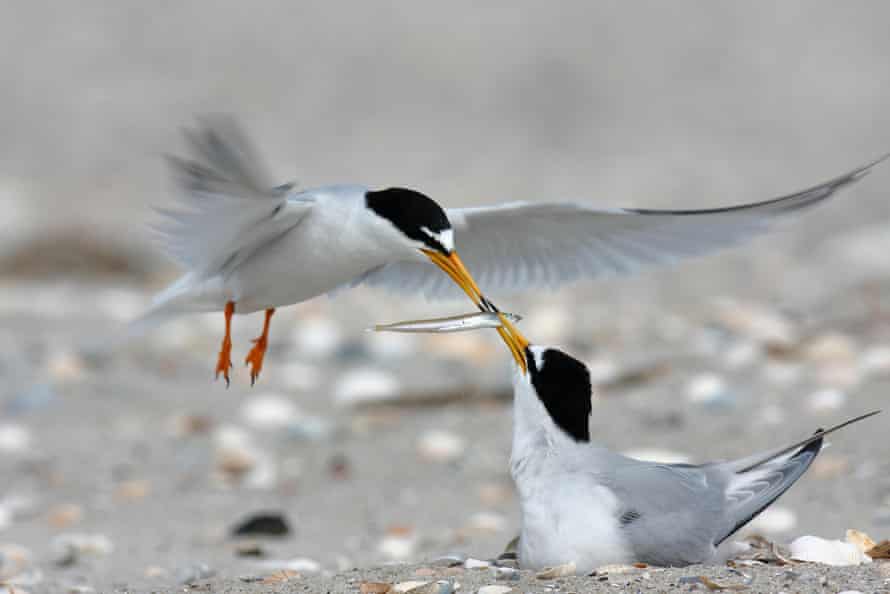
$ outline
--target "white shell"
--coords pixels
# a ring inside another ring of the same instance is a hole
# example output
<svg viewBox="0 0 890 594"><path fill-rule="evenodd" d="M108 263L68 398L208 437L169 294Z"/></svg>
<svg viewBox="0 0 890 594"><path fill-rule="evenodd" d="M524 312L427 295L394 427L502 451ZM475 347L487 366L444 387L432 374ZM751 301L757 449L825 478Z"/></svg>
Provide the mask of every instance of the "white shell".
<svg viewBox="0 0 890 594"><path fill-rule="evenodd" d="M797 560L815 562L835 566L855 566L865 563L872 563L871 559L860 550L856 545L838 540L828 540L814 536L808 535L797 538L789 546L792 558Z"/></svg>

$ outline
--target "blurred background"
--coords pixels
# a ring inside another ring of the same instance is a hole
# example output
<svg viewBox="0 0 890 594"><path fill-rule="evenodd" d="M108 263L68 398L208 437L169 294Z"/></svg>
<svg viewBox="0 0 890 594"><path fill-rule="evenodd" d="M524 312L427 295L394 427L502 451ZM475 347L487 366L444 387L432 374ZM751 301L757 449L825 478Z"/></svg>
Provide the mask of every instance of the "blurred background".
<svg viewBox="0 0 890 594"><path fill-rule="evenodd" d="M309 186L338 182L415 187L449 207L517 200L582 200L598 206L694 208L766 199L820 183L890 151L890 40L885 32L890 6L881 2L702 2L442 3L237 2L141 4L99 1L61 4L13 2L0 7L0 213L0 544L0 578L18 577L38 584L164 584L212 572L230 576L282 566L326 570L421 558L454 549L482 558L495 556L518 529L517 506L509 479L510 398L507 353L489 334L418 338L368 335L361 330L374 322L467 312L466 303L430 303L361 290L279 311L264 375L254 390L239 368L228 391L211 377L223 325L220 315L183 320L107 352L100 352L178 271L147 239L152 206L171 203L173 192L161 155L182 152L181 129L203 113L224 112L237 115L279 179ZM890 257L890 170L885 166L791 226L741 249L626 280L584 284L567 290L501 297L498 303L527 317L522 328L533 340L561 345L592 364L599 386L593 433L618 450L699 461L779 445L884 403L890 375ZM884 538L890 530L890 485L882 443L888 421L880 416L834 438L835 445L752 531L783 542L807 532L838 538L851 526ZM289 531L275 540L235 538L233 528L261 510L285 516ZM234 356L244 355L262 320L237 318Z"/></svg>

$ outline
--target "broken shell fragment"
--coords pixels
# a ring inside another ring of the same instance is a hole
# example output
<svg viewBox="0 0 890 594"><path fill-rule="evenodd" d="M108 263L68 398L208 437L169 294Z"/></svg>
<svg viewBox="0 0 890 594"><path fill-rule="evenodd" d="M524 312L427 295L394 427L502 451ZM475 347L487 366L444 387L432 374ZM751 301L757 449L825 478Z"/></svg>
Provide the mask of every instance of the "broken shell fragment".
<svg viewBox="0 0 890 594"><path fill-rule="evenodd" d="M535 578L543 580L553 579L561 577L571 576L576 574L576 565L573 561L565 564L549 567L535 574Z"/></svg>

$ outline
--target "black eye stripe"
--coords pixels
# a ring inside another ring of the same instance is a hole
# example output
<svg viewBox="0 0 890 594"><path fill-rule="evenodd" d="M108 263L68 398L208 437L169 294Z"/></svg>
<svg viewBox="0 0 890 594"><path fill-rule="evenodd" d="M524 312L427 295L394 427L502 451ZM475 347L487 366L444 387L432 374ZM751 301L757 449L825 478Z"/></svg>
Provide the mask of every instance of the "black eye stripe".
<svg viewBox="0 0 890 594"><path fill-rule="evenodd" d="M385 190L365 192L366 206L378 215L388 220L400 231L409 238L423 243L430 249L446 254L450 251L435 237L429 233L440 233L452 228L445 211L433 200L418 191L402 188L390 188Z"/></svg>

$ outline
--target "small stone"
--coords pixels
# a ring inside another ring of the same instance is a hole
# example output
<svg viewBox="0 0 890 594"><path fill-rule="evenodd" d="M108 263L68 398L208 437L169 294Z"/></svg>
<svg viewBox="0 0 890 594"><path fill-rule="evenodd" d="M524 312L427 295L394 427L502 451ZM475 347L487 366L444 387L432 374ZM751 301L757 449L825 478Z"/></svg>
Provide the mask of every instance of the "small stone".
<svg viewBox="0 0 890 594"><path fill-rule="evenodd" d="M430 461L443 463L452 462L462 457L466 449L466 442L461 436L445 430L437 429L426 431L419 439L418 444L418 451L421 457Z"/></svg>
<svg viewBox="0 0 890 594"><path fill-rule="evenodd" d="M762 532L768 534L779 534L789 532L795 527L797 522L796 515L791 509L777 505L773 505L762 512L748 525L749 529L755 532Z"/></svg>
<svg viewBox="0 0 890 594"><path fill-rule="evenodd" d="M241 415L247 425L258 430L277 430L286 428L301 416L297 406L286 397L276 394L262 394L246 401L241 408Z"/></svg>
<svg viewBox="0 0 890 594"><path fill-rule="evenodd" d="M834 411L840 409L845 405L847 398L846 394L840 390L832 389L825 389L812 393L807 398L808 408L813 412L820 413Z"/></svg>
<svg viewBox="0 0 890 594"><path fill-rule="evenodd" d="M190 584L205 579L211 578L216 574L215 570L205 563L195 563L179 568L175 573L177 582L181 584Z"/></svg>
<svg viewBox="0 0 890 594"><path fill-rule="evenodd" d="M508 586L500 585L486 585L478 589L477 594L505 594L513 592L513 588Z"/></svg>
<svg viewBox="0 0 890 594"><path fill-rule="evenodd" d="M272 536L276 537L285 536L290 533L290 528L286 519L282 514L276 513L262 513L249 516L234 527L231 532L233 536L241 537L246 536L256 537L257 536Z"/></svg>
<svg viewBox="0 0 890 594"><path fill-rule="evenodd" d="M292 334L292 339L298 353L309 358L320 359L327 359L333 356L343 343L343 336L339 326L330 318L319 317L310 319L300 320Z"/></svg>
<svg viewBox="0 0 890 594"><path fill-rule="evenodd" d="M25 452L31 448L31 435L29 429L22 425L10 423L0 424L0 452L8 454L13 454Z"/></svg>
<svg viewBox="0 0 890 594"><path fill-rule="evenodd" d="M401 384L393 374L376 369L356 369L343 375L336 384L333 390L334 400L339 406L358 406L376 403L395 401L399 396L401 391Z"/></svg>

